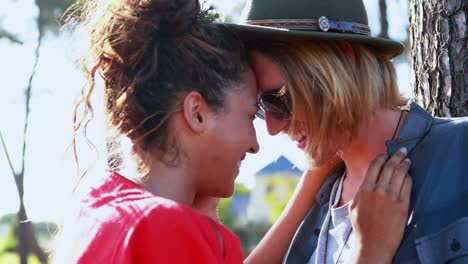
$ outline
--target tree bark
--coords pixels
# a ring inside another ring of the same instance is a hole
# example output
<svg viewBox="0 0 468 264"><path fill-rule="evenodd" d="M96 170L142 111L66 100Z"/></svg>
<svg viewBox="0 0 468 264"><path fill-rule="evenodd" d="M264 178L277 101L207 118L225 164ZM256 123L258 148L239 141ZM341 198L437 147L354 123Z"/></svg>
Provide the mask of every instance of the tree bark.
<svg viewBox="0 0 468 264"><path fill-rule="evenodd" d="M409 9L410 19L411 60L414 73L414 99L434 115L446 117L468 116L468 33L467 28L468 0L411 0Z"/></svg>

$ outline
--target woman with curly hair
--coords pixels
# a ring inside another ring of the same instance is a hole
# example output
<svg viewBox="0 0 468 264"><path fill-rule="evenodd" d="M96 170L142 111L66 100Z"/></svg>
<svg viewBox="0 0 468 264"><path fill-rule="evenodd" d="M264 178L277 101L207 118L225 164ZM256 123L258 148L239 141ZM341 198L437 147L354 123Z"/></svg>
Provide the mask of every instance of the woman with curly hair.
<svg viewBox="0 0 468 264"><path fill-rule="evenodd" d="M89 81L76 110L84 110L82 119L75 121L75 130L84 129L92 118L91 96L96 88L95 79L99 74L104 83L106 113L108 120L117 131L131 140L139 172L137 176L127 178L114 171L82 201L78 216L70 223L65 224L60 243L53 257L56 263L209 263L217 262L237 263L242 261L241 245L238 238L217 221L193 209L207 197L227 197L232 195L240 164L248 153L256 153L259 148L252 120L257 112L255 79L249 67L240 41L224 26L204 19L198 1L176 0L144 1L126 0L84 1L75 4L78 21L89 33L89 51L81 62Z"/></svg>

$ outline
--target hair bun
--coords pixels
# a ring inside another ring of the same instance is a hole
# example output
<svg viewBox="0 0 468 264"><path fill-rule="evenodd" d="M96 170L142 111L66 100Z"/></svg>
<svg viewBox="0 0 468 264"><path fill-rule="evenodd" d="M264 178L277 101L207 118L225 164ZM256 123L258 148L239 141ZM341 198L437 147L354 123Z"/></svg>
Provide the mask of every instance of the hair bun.
<svg viewBox="0 0 468 264"><path fill-rule="evenodd" d="M188 30L196 21L198 17L200 10L200 5L198 0L156 0L154 2L155 12L151 15L156 15L159 21L157 31L162 34L172 36L176 36L182 34Z"/></svg>

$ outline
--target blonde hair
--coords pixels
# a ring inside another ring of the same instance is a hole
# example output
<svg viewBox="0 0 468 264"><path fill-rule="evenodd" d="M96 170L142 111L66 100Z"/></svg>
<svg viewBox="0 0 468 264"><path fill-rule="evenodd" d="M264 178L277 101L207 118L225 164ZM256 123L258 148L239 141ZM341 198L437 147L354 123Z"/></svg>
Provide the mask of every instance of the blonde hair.
<svg viewBox="0 0 468 264"><path fill-rule="evenodd" d="M376 107L391 109L406 105L408 99L401 95L397 86L395 70L393 64L386 58L380 55L370 47L359 45L353 45L345 41L334 42L330 41L316 42L301 40L287 42L265 43L255 43L255 48L277 62L285 77L287 86L292 98L293 109L303 108L305 115L313 122L307 122L307 136L306 153L315 153L317 157L322 157L338 137L346 137L350 140L357 134L360 126L367 122L369 117ZM297 127L293 122L289 129L288 133L293 135L298 133ZM295 120L294 112L291 120Z"/></svg>

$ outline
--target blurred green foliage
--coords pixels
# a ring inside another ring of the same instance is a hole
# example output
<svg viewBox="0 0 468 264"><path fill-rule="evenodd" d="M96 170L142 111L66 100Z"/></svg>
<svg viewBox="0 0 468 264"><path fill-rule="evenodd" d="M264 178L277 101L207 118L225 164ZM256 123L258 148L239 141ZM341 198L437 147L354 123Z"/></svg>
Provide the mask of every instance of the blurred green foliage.
<svg viewBox="0 0 468 264"><path fill-rule="evenodd" d="M15 233L18 225L17 218L17 214L8 214L0 217L0 225L9 227L8 233L0 241L0 254L8 252L16 252L18 244L17 237L16 239ZM36 235L42 240L49 240L57 234L58 227L56 223L50 222L38 222L33 224L33 228ZM0 261L1 264L5 263Z"/></svg>
<svg viewBox="0 0 468 264"><path fill-rule="evenodd" d="M232 230L235 226L235 220L231 214L232 196L228 198L224 198L220 199L220 201L218 205L218 216L221 223L226 226ZM250 189L249 189L242 184L236 182L233 196L236 195L249 195L250 193Z"/></svg>
<svg viewBox="0 0 468 264"><path fill-rule="evenodd" d="M4 254L0 254L0 263L3 264L19 264L20 262L20 260L17 254L11 253L6 253ZM33 255L29 255L28 260L28 264L41 264L37 257Z"/></svg>
<svg viewBox="0 0 468 264"><path fill-rule="evenodd" d="M232 198L222 198L219 203L218 206L218 216L221 223L229 228L231 228L232 227L234 223L234 219L231 214L230 209L231 211Z"/></svg>
<svg viewBox="0 0 468 264"><path fill-rule="evenodd" d="M210 22L215 22L219 21L220 17L219 13L217 13L214 7L210 6L210 7L203 9L202 10L199 15L199 18L202 20Z"/></svg>
<svg viewBox="0 0 468 264"><path fill-rule="evenodd" d="M245 186L245 185L238 183L236 183L235 188L234 194L241 195L249 195L251 191L251 190L246 187Z"/></svg>
<svg viewBox="0 0 468 264"><path fill-rule="evenodd" d="M60 24L61 18L63 14L76 0L35 0L36 4L40 10L40 16L38 21L39 23L40 29L44 32L48 31L49 32L57 33L60 28Z"/></svg>
<svg viewBox="0 0 468 264"><path fill-rule="evenodd" d="M10 230L6 237L1 241L0 248L0 254L7 253L5 252L9 252L11 253L16 252L18 246L18 242L14 231L16 230L17 224L13 224L15 225L11 226Z"/></svg>

